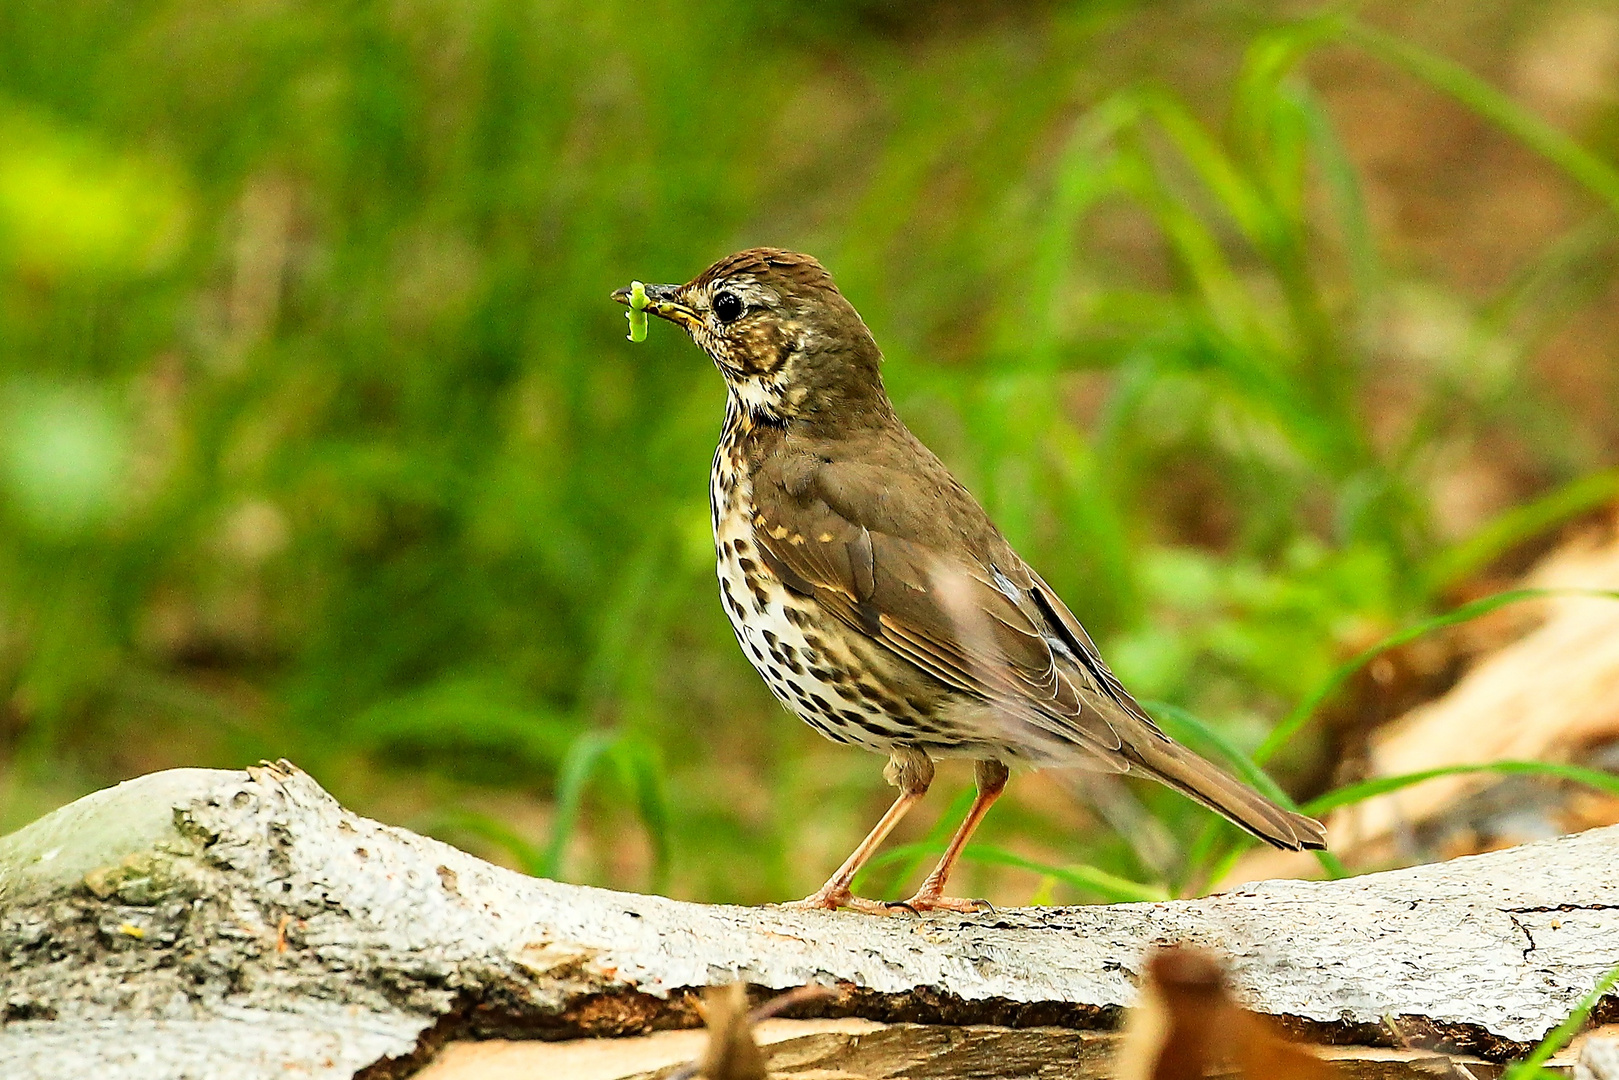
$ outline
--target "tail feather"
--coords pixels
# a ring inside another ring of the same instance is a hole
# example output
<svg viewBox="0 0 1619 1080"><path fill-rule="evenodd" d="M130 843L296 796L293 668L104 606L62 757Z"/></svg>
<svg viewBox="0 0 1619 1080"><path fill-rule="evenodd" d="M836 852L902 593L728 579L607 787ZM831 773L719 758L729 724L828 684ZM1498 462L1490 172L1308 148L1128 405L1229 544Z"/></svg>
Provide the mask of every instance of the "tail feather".
<svg viewBox="0 0 1619 1080"><path fill-rule="evenodd" d="M1131 770L1152 777L1225 817L1254 836L1278 848L1293 850L1317 850L1326 848L1324 825L1310 817L1285 809L1252 788L1191 751L1167 739L1149 737L1125 743L1124 752L1131 762Z"/></svg>

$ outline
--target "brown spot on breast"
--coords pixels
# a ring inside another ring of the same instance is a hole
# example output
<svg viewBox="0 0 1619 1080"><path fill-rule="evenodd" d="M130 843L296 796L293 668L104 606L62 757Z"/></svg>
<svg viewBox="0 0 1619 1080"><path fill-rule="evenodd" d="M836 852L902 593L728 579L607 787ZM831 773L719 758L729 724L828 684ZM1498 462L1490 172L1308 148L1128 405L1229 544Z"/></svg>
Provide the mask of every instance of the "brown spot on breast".
<svg viewBox="0 0 1619 1080"><path fill-rule="evenodd" d="M755 610L761 613L768 604L769 598L768 593L758 575L751 572L744 566L744 581L753 597Z"/></svg>

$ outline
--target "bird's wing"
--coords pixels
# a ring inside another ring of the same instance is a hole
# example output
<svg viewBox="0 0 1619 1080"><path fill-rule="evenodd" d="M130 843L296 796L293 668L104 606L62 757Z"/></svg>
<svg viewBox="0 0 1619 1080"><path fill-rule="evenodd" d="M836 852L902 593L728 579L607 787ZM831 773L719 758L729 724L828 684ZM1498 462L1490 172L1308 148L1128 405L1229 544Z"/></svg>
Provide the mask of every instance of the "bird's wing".
<svg viewBox="0 0 1619 1080"><path fill-rule="evenodd" d="M940 556L927 545L883 529L893 521L859 522L845 505L835 509L813 484L800 484L795 496L765 470L754 477L754 538L765 564L793 591L813 598L848 627L870 636L949 687L993 703L1009 725L1025 724L1034 730L1007 732L1009 742L1076 744L1094 752L1095 764L1122 772L1129 767L1119 753L1124 742L1109 719L1120 712L1102 688L1090 686L1083 664L1059 663L1059 652L1079 651L1066 643L1068 633L1042 607L1041 594L1026 585L1034 575L1007 549L1022 585L994 566ZM1048 604L1073 619L1041 583Z"/></svg>
<svg viewBox="0 0 1619 1080"><path fill-rule="evenodd" d="M1130 694L1104 661L1087 631L1057 595L1034 570L1019 559L1021 570L1029 578L1028 593L1049 624L1054 627L1097 688L1112 702L1160 738L1168 739Z"/></svg>
<svg viewBox="0 0 1619 1080"><path fill-rule="evenodd" d="M1099 657L1086 631L1050 589L989 526L980 509L940 466L930 471L928 488L900 485L900 475L868 460L843 469L827 461L831 474L801 457L791 468L763 468L754 473L754 537L761 558L789 589L812 598L851 628L869 635L952 689L984 700L1005 728L1000 734L1005 744L1052 756L1066 764L1142 773L1181 791L1275 846L1294 849L1323 847L1325 832L1318 822L1286 809L1163 735ZM985 553L945 556L945 551Z"/></svg>

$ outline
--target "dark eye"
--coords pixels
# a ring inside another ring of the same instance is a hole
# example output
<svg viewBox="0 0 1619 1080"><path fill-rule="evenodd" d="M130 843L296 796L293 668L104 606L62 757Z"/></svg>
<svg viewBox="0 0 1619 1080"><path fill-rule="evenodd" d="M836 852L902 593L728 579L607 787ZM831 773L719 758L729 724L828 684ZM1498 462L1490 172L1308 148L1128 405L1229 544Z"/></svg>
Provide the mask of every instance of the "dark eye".
<svg viewBox="0 0 1619 1080"><path fill-rule="evenodd" d="M743 302L735 293L728 291L721 291L713 299L713 310L717 318L724 323L732 322L742 315L744 308Z"/></svg>

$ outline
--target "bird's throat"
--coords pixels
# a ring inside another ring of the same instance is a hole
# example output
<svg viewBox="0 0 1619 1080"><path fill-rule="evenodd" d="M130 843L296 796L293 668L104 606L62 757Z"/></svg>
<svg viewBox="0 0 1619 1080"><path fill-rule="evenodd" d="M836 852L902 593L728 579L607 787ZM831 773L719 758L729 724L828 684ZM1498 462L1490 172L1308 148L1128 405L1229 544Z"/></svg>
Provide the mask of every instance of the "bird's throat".
<svg viewBox="0 0 1619 1080"><path fill-rule="evenodd" d="M736 413L751 424L780 426L789 421L803 403L806 395L803 388L789 389L783 379L778 376L750 376L741 378L727 378L729 397L727 411Z"/></svg>

